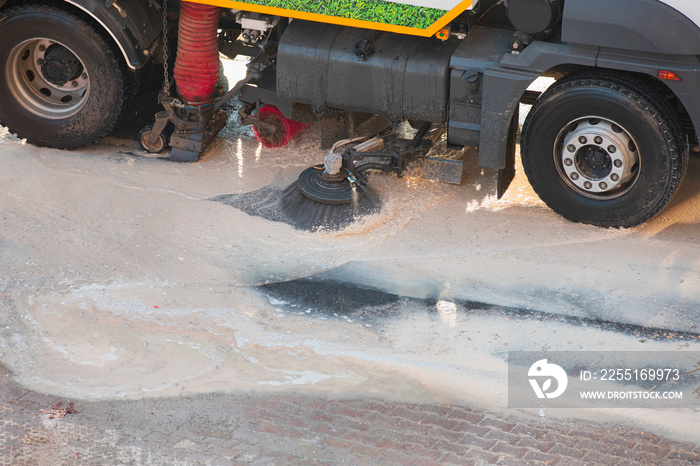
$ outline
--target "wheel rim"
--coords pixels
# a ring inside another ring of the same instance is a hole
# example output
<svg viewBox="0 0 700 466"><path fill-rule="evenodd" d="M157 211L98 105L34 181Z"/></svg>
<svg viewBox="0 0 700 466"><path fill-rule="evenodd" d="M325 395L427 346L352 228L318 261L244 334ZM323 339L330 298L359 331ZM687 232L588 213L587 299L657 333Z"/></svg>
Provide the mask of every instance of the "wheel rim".
<svg viewBox="0 0 700 466"><path fill-rule="evenodd" d="M573 190L586 197L597 200L614 199L627 193L634 185L639 177L640 167L640 158L637 144L624 128L612 121L600 117L590 116L572 121L564 127L557 137L554 148L554 160L561 177Z"/></svg>
<svg viewBox="0 0 700 466"><path fill-rule="evenodd" d="M58 42L43 38L34 38L26 41L16 46L10 53L5 72L10 91L17 102L29 112L43 119L57 120L68 118L78 113L88 100L90 85L89 75L82 62L69 48Z"/></svg>

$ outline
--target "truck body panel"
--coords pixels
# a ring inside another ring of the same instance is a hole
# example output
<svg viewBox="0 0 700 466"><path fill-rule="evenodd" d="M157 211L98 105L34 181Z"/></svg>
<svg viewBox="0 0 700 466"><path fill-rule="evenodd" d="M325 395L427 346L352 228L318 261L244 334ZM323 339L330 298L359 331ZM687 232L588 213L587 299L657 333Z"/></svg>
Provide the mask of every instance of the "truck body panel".
<svg viewBox="0 0 700 466"><path fill-rule="evenodd" d="M432 36L472 6L472 0L440 0L436 1L416 0L399 2L395 1L371 0L381 7L381 14L368 8L364 9L345 8L341 4L345 1L325 2L306 2L295 8L285 7L285 0L251 0L243 1L221 0L195 0L193 2L233 9L238 9L252 12L345 26L392 32L427 37Z"/></svg>

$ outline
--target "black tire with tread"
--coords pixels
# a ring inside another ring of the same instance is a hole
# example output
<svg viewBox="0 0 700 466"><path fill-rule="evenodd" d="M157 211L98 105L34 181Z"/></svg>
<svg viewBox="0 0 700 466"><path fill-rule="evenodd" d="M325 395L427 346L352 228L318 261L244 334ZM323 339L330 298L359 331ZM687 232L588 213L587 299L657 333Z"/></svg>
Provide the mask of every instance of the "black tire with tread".
<svg viewBox="0 0 700 466"><path fill-rule="evenodd" d="M8 127L11 132L35 145L63 149L73 149L93 143L109 133L116 124L124 106L126 82L123 63L116 57L108 43L89 24L68 12L47 5L30 4L14 7L0 14L0 101L0 124ZM90 94L83 108L77 113L67 118L53 120L40 117L28 111L15 100L8 86L6 68L11 51L19 44L33 38L44 38L56 41L68 47L83 62L90 79Z"/></svg>
<svg viewBox="0 0 700 466"><path fill-rule="evenodd" d="M687 141L681 120L667 99L652 86L642 80L617 72L605 70L589 70L565 77L553 84L534 104L524 124L521 139L521 151L524 170L533 188L543 202L560 215L572 221L606 227L627 228L642 224L657 215L673 198L685 174L688 163ZM629 191L619 197L606 199L592 199L574 191L561 177L554 162L554 143L559 132L569 123L585 116L594 116L609 119L630 132L634 140L638 142L641 161L638 178Z"/></svg>

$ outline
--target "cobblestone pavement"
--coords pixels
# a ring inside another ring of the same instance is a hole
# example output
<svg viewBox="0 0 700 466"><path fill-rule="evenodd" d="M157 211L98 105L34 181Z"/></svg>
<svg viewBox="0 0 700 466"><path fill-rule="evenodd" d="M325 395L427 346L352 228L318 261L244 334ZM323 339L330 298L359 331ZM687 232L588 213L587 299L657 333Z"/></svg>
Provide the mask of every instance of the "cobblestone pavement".
<svg viewBox="0 0 700 466"><path fill-rule="evenodd" d="M486 412L453 405L411 404L369 399L335 399L297 394L269 395L213 395L156 400L85 403L59 399L23 390L10 382L8 371L0 367L0 465L135 465L338 464L381 464L418 465L441 464L531 464L567 465L588 464L621 465L652 465L700 464L700 445L667 440L645 432L620 426L535 419L525 420L506 418Z"/></svg>

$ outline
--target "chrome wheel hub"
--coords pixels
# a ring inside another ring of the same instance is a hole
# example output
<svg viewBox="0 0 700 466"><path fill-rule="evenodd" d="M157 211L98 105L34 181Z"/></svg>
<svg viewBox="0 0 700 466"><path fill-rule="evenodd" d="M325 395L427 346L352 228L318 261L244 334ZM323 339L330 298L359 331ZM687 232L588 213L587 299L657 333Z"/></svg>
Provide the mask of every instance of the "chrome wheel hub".
<svg viewBox="0 0 700 466"><path fill-rule="evenodd" d="M89 75L83 64L71 50L56 41L35 37L16 46L11 52L5 70L5 76L12 94L16 101L29 112L42 118L55 120L68 118L78 113L83 107L88 99L90 88Z"/></svg>
<svg viewBox="0 0 700 466"><path fill-rule="evenodd" d="M628 191L636 180L639 172L639 156L637 146L627 131L609 120L596 117L587 117L570 122L559 134L555 144L554 157L560 174L565 181L578 192L588 197L598 199L607 199L619 196Z"/></svg>

